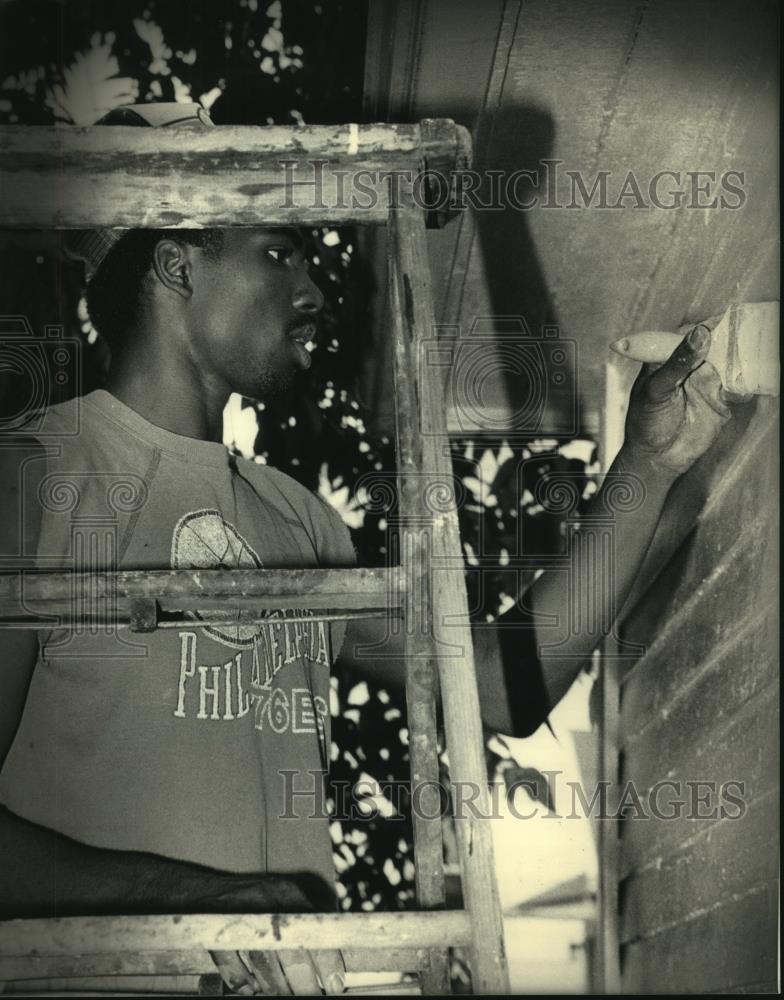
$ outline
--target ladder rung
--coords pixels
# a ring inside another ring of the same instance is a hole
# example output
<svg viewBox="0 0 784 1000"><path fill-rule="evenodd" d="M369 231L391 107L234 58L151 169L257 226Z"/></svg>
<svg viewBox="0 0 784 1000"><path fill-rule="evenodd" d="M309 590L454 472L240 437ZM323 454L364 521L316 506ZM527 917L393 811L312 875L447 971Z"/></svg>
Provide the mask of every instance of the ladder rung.
<svg viewBox="0 0 784 1000"><path fill-rule="evenodd" d="M400 606L403 579L399 568L387 569L278 569L261 570L229 569L129 571L86 573L28 571L0 574L0 617L19 616L21 608L36 614L72 616L77 608L87 618L89 609L107 611L101 602L114 602L118 612L123 603L146 599L157 600L160 614L183 611L225 609L230 602L232 608L260 611L264 609L353 610L394 609Z"/></svg>
<svg viewBox="0 0 784 1000"><path fill-rule="evenodd" d="M0 980L0 992L17 996L31 997L74 996L86 997L97 996L169 995L210 996L222 996L221 975L213 968L212 972L196 975L153 975L131 976L116 974L101 976L80 975L76 976L63 976L59 974L42 977L21 976L17 979Z"/></svg>
<svg viewBox="0 0 784 1000"><path fill-rule="evenodd" d="M12 958L64 955L89 955L160 951L206 949L211 950L356 949L357 941L362 941L362 949L388 949L392 942L397 949L467 946L471 937L469 916L465 910L423 912L387 913L225 915L221 914L77 917L7 921L0 926L0 962Z"/></svg>
<svg viewBox="0 0 784 1000"><path fill-rule="evenodd" d="M447 119L431 119L418 124L359 124L292 126L222 126L189 132L186 145L177 129L118 127L78 128L0 126L0 228L21 227L26 229L114 227L221 227L247 225L293 225L386 223L389 204L386 176L391 172L417 173L424 168L444 174L468 165L471 139L466 129Z"/></svg>
<svg viewBox="0 0 784 1000"><path fill-rule="evenodd" d="M141 628L132 621L124 620L120 615L109 618L85 617L70 619L59 615L54 621L51 616L46 618L26 617L0 618L0 628L17 628L26 630L79 629L96 632L111 629L122 630L127 629L138 632L153 632L159 629L225 628L280 623L285 619L271 619L269 615L259 614L254 611L239 611L235 616L223 618L167 618L156 621L154 625ZM286 615L285 620L286 625L303 623L308 624L315 622L342 622L382 618L388 615L399 616L396 610L379 609L351 609Z"/></svg>
<svg viewBox="0 0 784 1000"><path fill-rule="evenodd" d="M144 976L203 975L215 972L215 965L206 947L190 950L92 954L31 955L0 957L0 982L11 980L108 976ZM340 949L348 972L416 972L421 964L421 952L416 948L390 948L366 949L352 947Z"/></svg>

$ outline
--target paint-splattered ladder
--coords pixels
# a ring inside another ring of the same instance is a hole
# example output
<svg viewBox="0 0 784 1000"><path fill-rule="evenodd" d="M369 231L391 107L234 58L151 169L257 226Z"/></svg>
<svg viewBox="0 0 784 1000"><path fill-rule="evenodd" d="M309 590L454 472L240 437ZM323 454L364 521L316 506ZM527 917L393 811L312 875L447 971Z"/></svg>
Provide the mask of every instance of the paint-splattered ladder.
<svg viewBox="0 0 784 1000"><path fill-rule="evenodd" d="M437 346L425 227L445 222L444 211L426 213L417 195L469 163L470 143L465 130L444 119L409 125L350 125L302 127L222 127L189 133L186 152L180 135L169 129L0 127L0 226L25 228L298 226L387 224L389 316L393 332L397 428L400 564L385 570L200 571L120 572L74 581L73 574L4 575L0 580L0 615L15 607L20 588L54 614L73 615L75 586L94 596L112 594L118 621L140 632L171 625L188 610L228 605L253 619L269 608L306 606L317 614L347 618L398 609L405 623L411 780L426 790L414 823L418 912L306 915L88 917L14 921L0 927L0 979L55 986L65 978L84 989L122 991L129 988L192 989L198 975L214 970L207 949L342 948L348 968L419 971L423 993L449 991L448 946L468 948L475 993L491 994L509 991L490 825L469 815L456 819L465 909L446 911L438 780L436 701L439 682L452 778L479 788L478 813L487 790L484 752L446 419L444 367L429 355Z"/></svg>

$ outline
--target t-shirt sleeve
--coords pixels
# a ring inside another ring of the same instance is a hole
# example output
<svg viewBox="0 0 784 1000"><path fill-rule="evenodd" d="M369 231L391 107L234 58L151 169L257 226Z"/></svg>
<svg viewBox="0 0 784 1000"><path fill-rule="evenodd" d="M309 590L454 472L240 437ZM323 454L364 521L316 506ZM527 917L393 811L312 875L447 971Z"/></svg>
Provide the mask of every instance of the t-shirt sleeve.
<svg viewBox="0 0 784 1000"><path fill-rule="evenodd" d="M317 503L314 508L313 519L317 551L320 565L326 568L354 568L357 563L356 552L354 548L349 530L336 510L320 497L315 495Z"/></svg>

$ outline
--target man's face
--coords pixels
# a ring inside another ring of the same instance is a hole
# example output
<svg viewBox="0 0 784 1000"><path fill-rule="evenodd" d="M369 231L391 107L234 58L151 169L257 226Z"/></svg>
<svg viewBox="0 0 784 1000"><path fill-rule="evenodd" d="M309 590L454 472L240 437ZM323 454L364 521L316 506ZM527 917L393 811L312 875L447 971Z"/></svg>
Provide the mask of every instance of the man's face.
<svg viewBox="0 0 784 1000"><path fill-rule="evenodd" d="M310 366L310 355L304 345L315 337L318 316L323 306L323 295L309 276L301 237L296 229L284 228L226 229L223 248L216 260L201 251L193 255L193 294L190 305L196 359L207 366L207 371L230 390L260 400L279 397L289 388L296 374Z"/></svg>

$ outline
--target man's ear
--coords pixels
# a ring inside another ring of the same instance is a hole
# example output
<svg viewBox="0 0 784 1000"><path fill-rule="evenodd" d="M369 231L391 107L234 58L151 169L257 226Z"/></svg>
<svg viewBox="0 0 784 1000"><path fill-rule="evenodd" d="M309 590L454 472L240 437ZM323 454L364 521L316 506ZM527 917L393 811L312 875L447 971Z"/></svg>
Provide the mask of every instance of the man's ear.
<svg viewBox="0 0 784 1000"><path fill-rule="evenodd" d="M185 298L190 298L193 292L192 275L192 263L189 251L190 247L173 239L162 239L156 244L153 254L153 268L156 276L163 286Z"/></svg>

